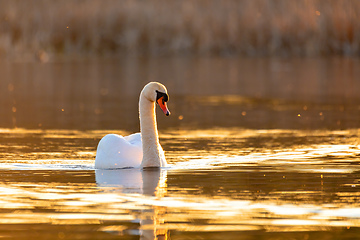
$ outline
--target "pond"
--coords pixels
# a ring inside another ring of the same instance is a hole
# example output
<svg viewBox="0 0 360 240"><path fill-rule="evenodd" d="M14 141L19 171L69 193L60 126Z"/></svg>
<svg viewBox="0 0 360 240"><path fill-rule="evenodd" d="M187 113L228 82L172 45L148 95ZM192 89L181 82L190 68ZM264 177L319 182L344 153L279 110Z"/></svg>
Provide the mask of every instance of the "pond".
<svg viewBox="0 0 360 240"><path fill-rule="evenodd" d="M0 129L0 237L18 239L240 239L353 239L360 235L360 149L359 145L360 119L359 97L356 93L359 88L357 60L345 59L301 60L241 59L193 59L159 59L150 62L139 59L132 63L119 61L56 63L4 63L0 65L4 73ZM158 112L159 133L169 166L162 169L140 170L136 169L96 170L94 164L97 142L107 133L126 135L138 130L137 99L144 82L163 79L170 95L169 107L173 114L169 118Z"/></svg>

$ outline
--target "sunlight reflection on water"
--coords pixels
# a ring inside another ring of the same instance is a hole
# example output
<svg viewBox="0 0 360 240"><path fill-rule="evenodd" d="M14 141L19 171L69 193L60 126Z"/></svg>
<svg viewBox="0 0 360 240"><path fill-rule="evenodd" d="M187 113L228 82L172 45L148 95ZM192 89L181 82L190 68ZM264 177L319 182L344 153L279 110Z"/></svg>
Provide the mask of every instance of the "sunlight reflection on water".
<svg viewBox="0 0 360 240"><path fill-rule="evenodd" d="M335 205L289 204L283 204L270 201L248 201L225 198L210 198L198 196L173 197L169 196L159 197L156 192L154 197L140 194L115 194L112 189L93 188L91 192L77 192L90 186L73 185L55 192L50 190L58 186L49 184L44 185L0 186L0 193L3 205L2 210L20 209L10 213L1 213L0 224L18 224L22 223L37 224L43 223L56 224L103 224L108 221L124 222L139 219L148 218L147 214L151 214L151 218L161 217L161 223L156 223L163 229L183 231L232 231L261 229L266 228L267 231L278 231L278 227L298 226L285 231L298 231L321 230L325 227L360 227L360 208L355 206L339 207ZM166 214L159 214L155 212L146 212L153 209L166 208ZM137 213L145 210L146 214ZM198 223L192 227L194 221Z"/></svg>
<svg viewBox="0 0 360 240"><path fill-rule="evenodd" d="M0 193L0 233L5 225L22 226L23 231L29 230L23 225L47 229L57 226L57 231L64 231L65 227L82 226L82 232L72 231L81 235L86 230L90 238L107 238L138 235L142 238L168 237L172 235L209 233L224 232L231 238L238 235L233 232L245 232L274 234L279 237L281 232L337 232L360 227L360 214L359 195L360 150L358 146L358 129L339 131L265 130L232 129L187 130L168 130L159 133L170 167L159 171L143 171L135 169L113 170L94 170L93 165L97 141L109 131L89 131L0 129L1 140ZM120 131L111 131L122 134L128 133ZM46 145L41 144L46 138ZM357 236L358 230L352 236Z"/></svg>

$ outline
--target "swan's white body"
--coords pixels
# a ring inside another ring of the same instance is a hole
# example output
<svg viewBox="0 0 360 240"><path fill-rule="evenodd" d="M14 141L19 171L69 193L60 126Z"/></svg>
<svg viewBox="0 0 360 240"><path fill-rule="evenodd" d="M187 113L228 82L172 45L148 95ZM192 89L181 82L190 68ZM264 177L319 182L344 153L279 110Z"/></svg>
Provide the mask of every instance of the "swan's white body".
<svg viewBox="0 0 360 240"><path fill-rule="evenodd" d="M166 161L164 152L159 142L156 119L155 108L155 103L157 100L166 115L169 115L166 105L164 101L161 102L162 98L157 98L157 93L159 93L167 96L167 92L166 87L159 83L151 82L145 86L140 95L139 105L140 119L140 127L141 133L136 133L125 137L114 134L109 134L103 137L98 144L95 162L95 168L98 169L134 168L157 167L162 167L166 166Z"/></svg>

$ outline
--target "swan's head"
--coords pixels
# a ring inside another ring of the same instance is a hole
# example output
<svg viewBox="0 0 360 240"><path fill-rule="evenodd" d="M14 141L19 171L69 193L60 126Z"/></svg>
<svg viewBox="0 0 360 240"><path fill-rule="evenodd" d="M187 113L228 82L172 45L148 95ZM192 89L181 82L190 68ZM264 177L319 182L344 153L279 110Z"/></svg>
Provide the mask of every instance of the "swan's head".
<svg viewBox="0 0 360 240"><path fill-rule="evenodd" d="M166 116L170 116L170 112L167 107L167 102L169 98L166 87L162 84L157 82L150 82L144 87L142 91L142 95L150 101L152 102L156 102L162 110Z"/></svg>

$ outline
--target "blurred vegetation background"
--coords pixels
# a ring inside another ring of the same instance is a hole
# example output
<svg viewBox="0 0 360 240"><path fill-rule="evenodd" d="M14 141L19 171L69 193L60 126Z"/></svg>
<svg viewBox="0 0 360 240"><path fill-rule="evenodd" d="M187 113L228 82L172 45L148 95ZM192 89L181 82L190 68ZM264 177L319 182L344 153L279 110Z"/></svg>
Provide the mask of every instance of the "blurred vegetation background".
<svg viewBox="0 0 360 240"><path fill-rule="evenodd" d="M99 0L79 0L67 1L45 0L30 1L16 0L0 0L0 58L15 59L36 59L43 61L62 56L116 56L126 54L167 55L218 55L265 56L324 56L335 55L360 56L360 1L356 0L208 0Z"/></svg>

